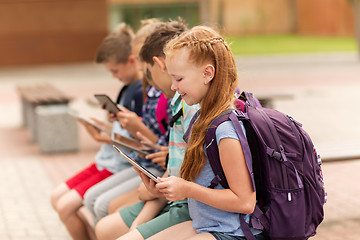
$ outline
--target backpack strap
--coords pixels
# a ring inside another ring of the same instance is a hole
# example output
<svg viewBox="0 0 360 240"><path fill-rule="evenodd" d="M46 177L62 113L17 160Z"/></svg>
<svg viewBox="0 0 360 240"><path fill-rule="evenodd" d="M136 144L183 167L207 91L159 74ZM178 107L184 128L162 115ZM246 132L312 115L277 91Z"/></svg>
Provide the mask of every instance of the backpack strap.
<svg viewBox="0 0 360 240"><path fill-rule="evenodd" d="M188 128L183 137L183 140L187 143L188 143L192 127L195 122L199 116L200 114L200 110L198 110L193 116L189 124ZM176 116L178 114L177 112Z"/></svg>
<svg viewBox="0 0 360 240"><path fill-rule="evenodd" d="M255 191L255 183L253 170L252 163L252 157L249 145L247 141L241 126L238 119L246 119L246 115L240 111L225 111L226 112L213 120L209 127L207 131L205 144L207 156L209 160L210 165L215 175L214 179L211 182L209 188L213 188L220 183L224 188L229 188L225 175L223 171L219 157L219 152L217 144L216 136L215 132L217 127L222 123L226 121L231 121L233 124L240 141L244 155L246 163L250 176L253 188L253 191Z"/></svg>
<svg viewBox="0 0 360 240"><path fill-rule="evenodd" d="M249 172L254 192L256 191L255 184L253 168L251 151L247 140L241 126L239 122L239 118L244 118L245 120L245 115L243 112L239 111L233 111L230 115L229 117L233 124L240 141L242 148L247 167Z"/></svg>
<svg viewBox="0 0 360 240"><path fill-rule="evenodd" d="M252 233L249 226L245 221L244 216L243 214L239 214L240 221L240 225L241 229L242 230L244 234L246 239L249 240L256 240L255 236Z"/></svg>
<svg viewBox="0 0 360 240"><path fill-rule="evenodd" d="M252 163L252 157L249 145L243 132L240 124L238 119L247 119L246 114L240 111L227 110L214 119L210 124L207 130L205 142L206 154L209 160L210 165L215 175L208 187L213 188L220 183L224 188L229 188L225 175L223 171L219 157L219 152L216 139L216 128L222 123L226 121L232 121L233 124L240 141L243 151L246 163L250 176L253 188L253 191L255 191L255 183L253 170ZM193 117L190 122L189 127L183 137L184 141L188 142L191 129L194 123L200 114L200 110L198 110Z"/></svg>
<svg viewBox="0 0 360 240"><path fill-rule="evenodd" d="M252 93L248 92L242 92L239 98L244 101L246 102L251 106L255 108L258 107L262 107L262 106L258 99L254 97Z"/></svg>
<svg viewBox="0 0 360 240"><path fill-rule="evenodd" d="M183 112L183 108L182 108L173 116L172 117L169 123L170 127L173 127L176 121L182 116L183 116L184 110Z"/></svg>
<svg viewBox="0 0 360 240"><path fill-rule="evenodd" d="M264 230L269 231L270 228L270 224L268 219L266 216L259 207L260 206L256 205L253 214L255 218L251 216L250 221L251 226L256 229L261 230L266 229ZM240 217L240 220L241 228L247 240L256 240L256 239L252 233L249 226L250 225L245 222L244 214L240 214L239 219Z"/></svg>
<svg viewBox="0 0 360 240"><path fill-rule="evenodd" d="M225 111L213 120L210 124L207 130L205 142L206 154L209 160L209 162L215 176L208 187L210 188L214 188L216 186L220 183L224 188L229 188L225 175L223 171L219 157L219 152L217 144L216 135L215 133L218 126L222 123L229 120L230 111Z"/></svg>

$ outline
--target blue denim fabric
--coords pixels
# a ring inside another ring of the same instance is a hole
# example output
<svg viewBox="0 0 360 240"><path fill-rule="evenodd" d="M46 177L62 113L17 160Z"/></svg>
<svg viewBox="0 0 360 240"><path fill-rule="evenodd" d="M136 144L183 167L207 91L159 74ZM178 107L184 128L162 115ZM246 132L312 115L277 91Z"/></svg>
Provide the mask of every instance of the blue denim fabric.
<svg viewBox="0 0 360 240"><path fill-rule="evenodd" d="M246 238L241 236L233 236L227 235L223 233L215 232L210 232L210 234L212 234L216 239L217 240L246 240ZM258 240L264 240L266 239L263 235L262 233L260 234L255 235L255 238Z"/></svg>

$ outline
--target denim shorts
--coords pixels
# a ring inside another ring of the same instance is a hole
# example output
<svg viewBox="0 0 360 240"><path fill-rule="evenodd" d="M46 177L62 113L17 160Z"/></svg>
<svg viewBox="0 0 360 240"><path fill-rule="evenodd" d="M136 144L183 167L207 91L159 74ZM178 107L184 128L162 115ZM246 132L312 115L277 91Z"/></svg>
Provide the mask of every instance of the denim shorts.
<svg viewBox="0 0 360 240"><path fill-rule="evenodd" d="M210 234L214 236L216 240L246 240L246 237L242 236L235 236L227 235L223 233L217 232L209 232ZM258 240L264 240L266 239L263 235L262 233L260 234L255 235L255 238Z"/></svg>

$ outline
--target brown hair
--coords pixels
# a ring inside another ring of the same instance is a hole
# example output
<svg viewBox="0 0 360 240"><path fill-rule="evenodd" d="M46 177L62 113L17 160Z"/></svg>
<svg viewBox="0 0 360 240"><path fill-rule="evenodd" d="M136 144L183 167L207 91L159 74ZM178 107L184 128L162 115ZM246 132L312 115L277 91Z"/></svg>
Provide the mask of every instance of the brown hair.
<svg viewBox="0 0 360 240"><path fill-rule="evenodd" d="M99 47L95 59L96 63L105 63L114 59L116 63L126 63L129 57L132 53L131 43L134 37L134 34L130 26L124 23L121 23L116 27L114 31L107 36L103 41Z"/></svg>
<svg viewBox="0 0 360 240"><path fill-rule="evenodd" d="M138 29L132 42L133 47L135 44L142 43L145 41L146 37L150 35L154 30L157 26L161 24L161 22L159 19L155 18L150 18L152 19L145 19L140 21L140 28Z"/></svg>
<svg viewBox="0 0 360 240"><path fill-rule="evenodd" d="M215 74L210 84L206 97L202 100L202 104L200 110L200 116L191 129L191 137L185 155L180 172L182 178L193 181L199 174L206 162L206 157L203 149L204 147L207 128L203 126L209 126L212 120L230 107L234 99L234 91L238 83L236 66L234 58L228 46L222 37L211 28L201 26L197 26L182 34L178 37L168 42L164 50L166 57L171 58L178 50L187 49L189 54L187 61L199 66L204 63L208 62L212 63L215 69Z"/></svg>
<svg viewBox="0 0 360 240"><path fill-rule="evenodd" d="M150 35L146 39L140 51L140 59L143 61L152 65L154 64L153 60L153 56L165 56L163 50L164 47L167 42L174 37L179 35L183 32L187 30L187 27L183 20L180 19L176 21L172 20L168 22L164 22L158 25Z"/></svg>
<svg viewBox="0 0 360 240"><path fill-rule="evenodd" d="M150 19L145 19L140 21L141 26L140 27L136 33L134 38L132 42L132 48L134 49L138 47L139 45L141 46L143 45L146 38L148 36L153 32L155 28L161 24L160 20L156 18L152 18ZM143 92L143 99L145 103L147 96L147 87L150 85L148 77L145 73L143 76L142 86Z"/></svg>

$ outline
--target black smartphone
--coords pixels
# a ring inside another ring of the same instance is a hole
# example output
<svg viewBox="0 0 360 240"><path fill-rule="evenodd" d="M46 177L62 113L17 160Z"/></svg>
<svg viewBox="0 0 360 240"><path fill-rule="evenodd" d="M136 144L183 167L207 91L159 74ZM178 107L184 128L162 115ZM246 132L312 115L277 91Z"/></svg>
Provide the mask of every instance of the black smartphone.
<svg viewBox="0 0 360 240"><path fill-rule="evenodd" d="M102 106L105 109L111 113L117 114L120 110L121 111L117 106L117 104L112 101L107 95L103 94L95 94L94 96Z"/></svg>

